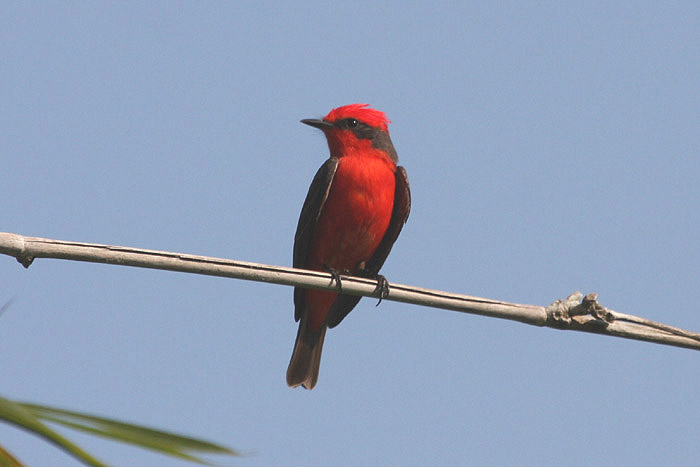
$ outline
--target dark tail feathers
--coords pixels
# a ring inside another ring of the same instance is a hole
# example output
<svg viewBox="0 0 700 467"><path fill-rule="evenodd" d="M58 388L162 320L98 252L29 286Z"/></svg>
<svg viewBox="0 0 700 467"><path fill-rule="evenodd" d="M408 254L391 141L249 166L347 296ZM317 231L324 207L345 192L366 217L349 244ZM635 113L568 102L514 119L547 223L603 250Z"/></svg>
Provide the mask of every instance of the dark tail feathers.
<svg viewBox="0 0 700 467"><path fill-rule="evenodd" d="M326 331L325 324L319 331L314 331L309 327L307 316L303 316L300 322L296 340L292 356L288 368L286 376L288 386L292 387L296 387L300 385L309 390L313 389L317 382L321 357L323 343Z"/></svg>

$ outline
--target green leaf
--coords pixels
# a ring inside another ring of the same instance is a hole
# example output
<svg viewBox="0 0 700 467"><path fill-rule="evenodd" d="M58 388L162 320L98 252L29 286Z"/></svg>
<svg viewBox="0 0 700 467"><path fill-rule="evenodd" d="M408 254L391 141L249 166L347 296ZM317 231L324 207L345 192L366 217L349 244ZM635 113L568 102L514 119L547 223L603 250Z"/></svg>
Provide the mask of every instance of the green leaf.
<svg viewBox="0 0 700 467"><path fill-rule="evenodd" d="M14 402L4 398L0 397L0 420L4 420L21 428L34 433L43 438L51 442L86 464L95 467L107 467L107 466L44 424L32 413L20 404Z"/></svg>
<svg viewBox="0 0 700 467"><path fill-rule="evenodd" d="M195 454L242 456L238 452L229 448L206 441L132 424L87 414L29 403L14 402L0 397L0 420L4 420L47 439L86 464L95 467L107 467L105 465L45 425L43 421L59 424L70 428L148 449L164 454L205 465L214 465ZM0 447L0 465L4 465L2 450ZM17 464L7 463L7 465L19 465Z"/></svg>

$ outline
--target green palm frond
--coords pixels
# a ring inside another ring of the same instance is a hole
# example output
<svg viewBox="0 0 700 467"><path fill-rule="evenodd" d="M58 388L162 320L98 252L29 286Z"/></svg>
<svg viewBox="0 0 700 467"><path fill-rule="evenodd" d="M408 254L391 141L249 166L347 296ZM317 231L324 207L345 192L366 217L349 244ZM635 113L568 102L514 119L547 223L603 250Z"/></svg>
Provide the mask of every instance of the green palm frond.
<svg viewBox="0 0 700 467"><path fill-rule="evenodd" d="M204 465L213 465L197 455L219 455L240 456L241 454L232 449L206 441L97 416L30 403L16 402L0 397L0 419L33 433L51 442L87 465L99 467L107 466L49 427L44 422L59 424L69 428L148 449L164 454ZM0 446L0 465L13 467L22 465Z"/></svg>

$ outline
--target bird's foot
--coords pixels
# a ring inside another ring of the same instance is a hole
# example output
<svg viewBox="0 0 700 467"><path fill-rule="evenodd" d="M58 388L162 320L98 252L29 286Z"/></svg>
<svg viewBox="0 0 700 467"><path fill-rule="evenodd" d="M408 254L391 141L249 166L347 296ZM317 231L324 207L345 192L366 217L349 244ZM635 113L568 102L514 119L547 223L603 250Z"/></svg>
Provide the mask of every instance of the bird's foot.
<svg viewBox="0 0 700 467"><path fill-rule="evenodd" d="M341 273L345 274L349 274L349 270L338 271L337 269L327 266L329 265L324 264L323 269L331 275L331 280L330 284L337 283L338 293L341 293L342 291Z"/></svg>
<svg viewBox="0 0 700 467"><path fill-rule="evenodd" d="M376 278L377 280L377 289L379 292L379 299L376 305L377 307L381 303L383 299L388 297L390 288L389 283L385 276L378 274Z"/></svg>
<svg viewBox="0 0 700 467"><path fill-rule="evenodd" d="M388 297L390 289L389 283L385 276L378 274L370 272L364 269L361 269L358 274L362 277L365 277L370 279L374 279L377 281L377 285L375 291L377 291L379 296L379 300L375 306L379 306L383 299Z"/></svg>

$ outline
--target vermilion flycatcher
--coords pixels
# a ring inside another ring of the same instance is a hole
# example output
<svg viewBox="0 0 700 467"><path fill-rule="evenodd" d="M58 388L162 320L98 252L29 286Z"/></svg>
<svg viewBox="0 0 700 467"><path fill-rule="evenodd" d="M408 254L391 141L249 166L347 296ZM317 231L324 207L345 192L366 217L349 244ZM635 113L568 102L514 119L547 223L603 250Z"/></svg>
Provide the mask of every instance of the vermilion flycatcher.
<svg viewBox="0 0 700 467"><path fill-rule="evenodd" d="M333 109L322 120L306 119L301 122L322 130L326 136L331 156L316 173L304 202L296 231L293 258L293 267L322 271L343 272L353 275L376 278L392 247L409 215L410 207L410 192L407 176L403 167L397 166L398 158L390 138L385 114L364 104L354 104ZM327 327L334 328L356 305L361 297L296 287L294 291L295 320L300 322L295 345L287 373L287 384L292 388L300 385L311 390L317 382L323 343Z"/></svg>

